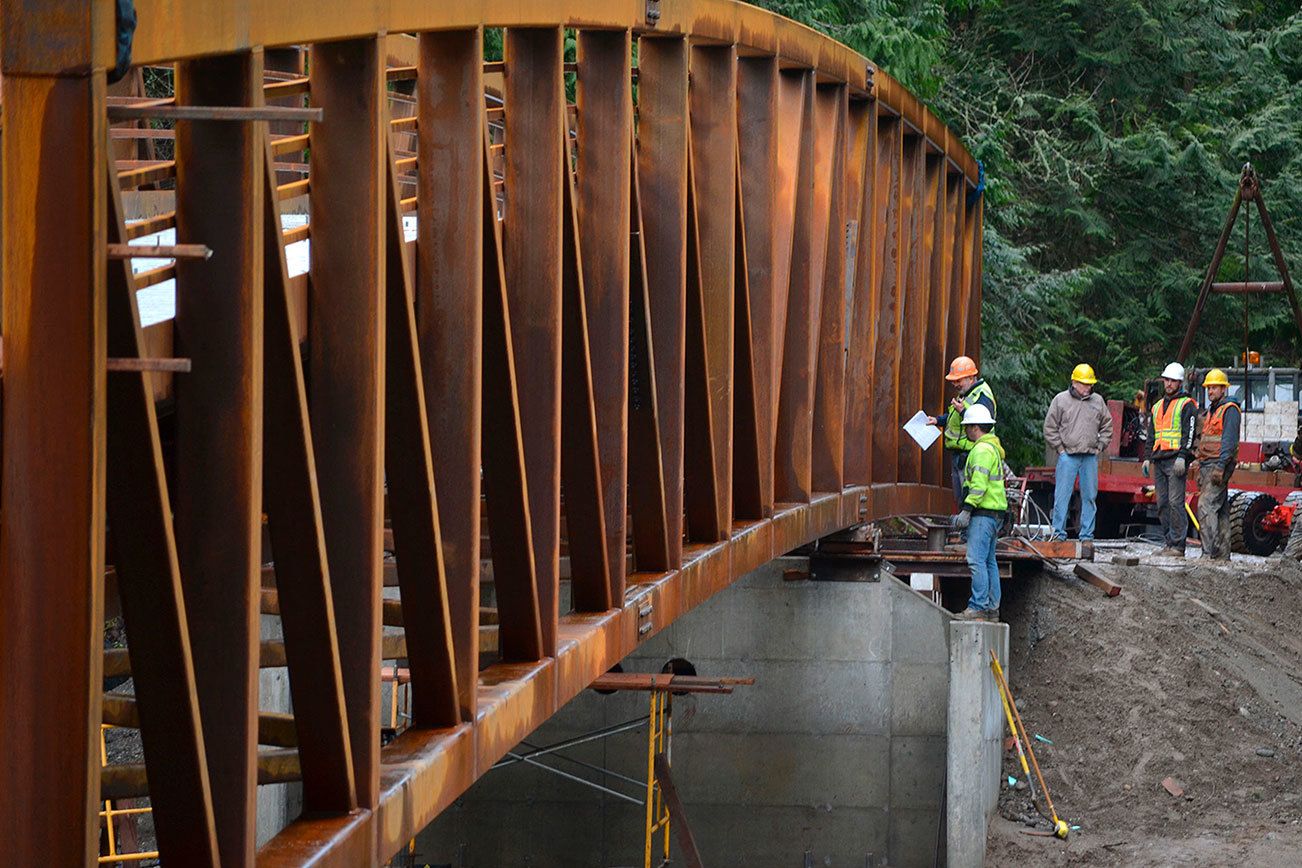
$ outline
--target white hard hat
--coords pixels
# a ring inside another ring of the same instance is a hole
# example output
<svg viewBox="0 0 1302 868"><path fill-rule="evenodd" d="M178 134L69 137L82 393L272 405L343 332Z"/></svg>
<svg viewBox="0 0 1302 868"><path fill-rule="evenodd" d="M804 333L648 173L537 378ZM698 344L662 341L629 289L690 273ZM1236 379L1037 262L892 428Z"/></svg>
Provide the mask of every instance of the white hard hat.
<svg viewBox="0 0 1302 868"><path fill-rule="evenodd" d="M983 404L978 403L968 407L964 413L961 424L968 425L994 426L995 421L991 415L988 407Z"/></svg>
<svg viewBox="0 0 1302 868"><path fill-rule="evenodd" d="M1167 365L1160 376L1165 379L1177 380L1183 382L1185 378L1185 369L1181 364L1173 362Z"/></svg>

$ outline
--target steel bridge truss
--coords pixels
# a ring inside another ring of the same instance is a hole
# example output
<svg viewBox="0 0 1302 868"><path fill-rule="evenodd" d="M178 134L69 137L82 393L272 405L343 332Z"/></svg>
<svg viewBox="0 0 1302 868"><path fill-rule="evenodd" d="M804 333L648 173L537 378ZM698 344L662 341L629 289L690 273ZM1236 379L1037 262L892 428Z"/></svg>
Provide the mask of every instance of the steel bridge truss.
<svg viewBox="0 0 1302 868"><path fill-rule="evenodd" d="M150 796L160 853L170 865L381 864L553 712L679 615L770 558L871 517L947 510L947 476L937 450L923 455L899 429L918 407L941 407L944 360L978 353L982 214L975 162L951 133L890 77L850 50L794 23L731 0L488 0L454 3L329 0L135 0L134 70L166 67L174 88L163 96L106 84L116 53L113 1L3 0L3 485L0 489L0 612L3 616L0 833L13 864L88 864L97 856L102 798ZM301 780L305 813L259 848L254 827L257 786ZM411 725L381 747L382 665L410 673ZM145 765L100 767L100 724L139 727ZM287 666L294 715L259 709L259 669ZM138 292L172 282L175 317L143 325ZM128 648L104 650L104 615L121 609ZM164 265L136 270L128 244L148 239ZM504 61L484 63L487 28L503 28ZM134 695L105 695L104 677L131 675ZM262 616L279 616L284 641L260 641ZM294 274L287 249L310 242L308 271Z"/></svg>

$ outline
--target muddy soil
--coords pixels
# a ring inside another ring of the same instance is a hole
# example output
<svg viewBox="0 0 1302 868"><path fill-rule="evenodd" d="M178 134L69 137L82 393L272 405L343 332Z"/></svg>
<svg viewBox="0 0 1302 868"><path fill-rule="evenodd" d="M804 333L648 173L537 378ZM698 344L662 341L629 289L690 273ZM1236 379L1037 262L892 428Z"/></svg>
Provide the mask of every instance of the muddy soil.
<svg viewBox="0 0 1302 868"><path fill-rule="evenodd" d="M1195 865L1302 866L1302 566L1282 560L1235 556L1231 565L1152 558L1153 548L1137 544L1128 550L1099 550L1100 563L1114 554L1147 556L1140 567L1104 567L1125 589L1115 599L1063 572L1006 585L1003 615L1012 626L1011 685L1027 727L1053 743L1033 742L1059 815L1078 828L1067 841L1025 835L1036 819L1026 790L1005 787L988 842L987 865L1055 865L1144 866ZM1012 751L1005 760L1006 776L1023 776ZM1170 776L1182 794L1173 796L1162 784Z"/></svg>

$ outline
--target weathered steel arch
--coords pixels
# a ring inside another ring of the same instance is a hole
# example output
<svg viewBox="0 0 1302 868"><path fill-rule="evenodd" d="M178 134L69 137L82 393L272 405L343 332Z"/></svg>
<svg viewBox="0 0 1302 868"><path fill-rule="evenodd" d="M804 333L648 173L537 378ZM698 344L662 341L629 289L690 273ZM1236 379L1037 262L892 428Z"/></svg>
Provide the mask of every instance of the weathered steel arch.
<svg viewBox="0 0 1302 868"><path fill-rule="evenodd" d="M897 83L854 52L803 27L733 0L490 0L458 3L334 0L136 0L135 67L174 65L175 100L108 92L105 70L115 65L114 2L3 0L3 485L0 489L1 742L0 833L15 864L80 864L96 857L100 794L150 794L160 847L168 864L382 863L533 728L648 637L744 573L793 548L869 517L948 508L941 458L901 440L899 425L920 406L939 407L945 359L979 351L981 205L974 162L957 138ZM316 122L183 119L172 134L147 131L126 114L262 105L323 110ZM257 785L302 779L306 814L258 849L253 818ZM413 725L380 747L381 661L409 661ZM211 260L182 259L134 274L114 246L174 228L177 243L208 245ZM147 769L101 768L96 741L101 720L140 727ZM258 667L288 665L296 715L259 713ZM174 285L175 317L142 325L138 290ZM122 607L130 653L102 648L105 604ZM483 63L484 28L504 28L505 61ZM133 675L135 700L104 696L103 677ZM260 644L261 615L279 615L285 641ZM310 240L310 268L296 275L286 248ZM310 220L286 226L280 212L307 202ZM188 359L189 372L162 371L161 356ZM565 31L575 31L577 58L564 61ZM141 146L172 140L174 160ZM495 611L480 607L491 580Z"/></svg>

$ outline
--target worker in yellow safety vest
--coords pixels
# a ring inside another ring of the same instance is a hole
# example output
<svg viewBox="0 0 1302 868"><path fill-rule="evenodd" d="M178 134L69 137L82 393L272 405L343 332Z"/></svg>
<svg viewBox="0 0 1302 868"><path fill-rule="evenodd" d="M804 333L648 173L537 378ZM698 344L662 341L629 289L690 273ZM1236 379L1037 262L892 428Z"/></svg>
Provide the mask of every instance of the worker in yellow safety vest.
<svg viewBox="0 0 1302 868"><path fill-rule="evenodd" d="M1227 396L1229 383L1226 373L1213 367L1205 376L1203 383L1209 403L1201 414L1202 432L1197 445L1199 493L1198 511L1202 546L1202 557L1219 560L1230 560L1230 534L1228 484L1236 467L1240 436L1240 407Z"/></svg>
<svg viewBox="0 0 1302 868"><path fill-rule="evenodd" d="M944 448L950 452L951 481L957 508L961 510L965 499L964 486L964 471L969 453L976 444L966 436L963 417L968 409L979 404L987 408L992 419L997 418L997 404L992 389L980 375L975 361L967 356L959 356L952 361L945 379L957 387L958 393L953 397L947 410L935 416L928 416L928 424L940 426L943 430Z"/></svg>
<svg viewBox="0 0 1302 868"><path fill-rule="evenodd" d="M1004 463L1005 451L998 437L992 433L995 420L985 405L975 404L963 413L962 422L967 439L972 442L964 468L965 496L960 512L950 521L953 528L967 531L966 557L971 575L971 591L967 608L956 616L959 620L977 620L998 621L1001 595L1000 575L996 557L996 543L1008 509L1005 485Z"/></svg>
<svg viewBox="0 0 1302 868"><path fill-rule="evenodd" d="M1152 407L1142 473L1154 477L1159 520L1163 531L1165 546L1157 556L1184 557L1188 525L1185 496L1187 468L1193 458L1196 412L1196 404L1185 390L1185 368L1179 363L1167 364L1162 374L1165 395Z"/></svg>

